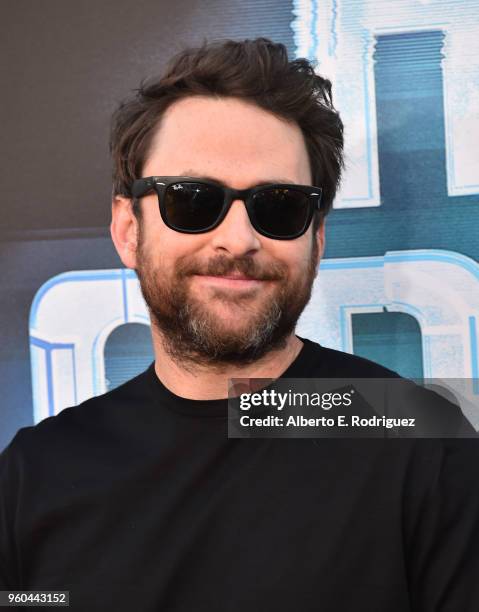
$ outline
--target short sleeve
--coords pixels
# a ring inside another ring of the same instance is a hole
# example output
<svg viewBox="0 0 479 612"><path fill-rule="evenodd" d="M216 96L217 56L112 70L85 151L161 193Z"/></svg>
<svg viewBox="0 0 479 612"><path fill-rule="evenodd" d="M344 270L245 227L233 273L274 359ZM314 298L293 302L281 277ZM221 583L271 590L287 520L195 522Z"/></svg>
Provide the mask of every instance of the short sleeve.
<svg viewBox="0 0 479 612"><path fill-rule="evenodd" d="M428 495L421 508L420 516L411 534L408 555L408 566L412 612L477 612L479 608L479 441L475 439L443 439L435 441L436 454Z"/></svg>

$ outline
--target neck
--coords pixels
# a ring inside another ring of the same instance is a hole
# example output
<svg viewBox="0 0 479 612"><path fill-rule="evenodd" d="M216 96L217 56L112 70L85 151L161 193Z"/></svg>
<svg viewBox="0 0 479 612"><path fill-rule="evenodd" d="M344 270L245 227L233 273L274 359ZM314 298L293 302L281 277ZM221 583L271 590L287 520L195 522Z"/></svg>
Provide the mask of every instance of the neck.
<svg viewBox="0 0 479 612"><path fill-rule="evenodd" d="M228 397L228 379L235 378L278 378L296 358L304 344L294 334L290 335L282 348L268 353L253 363L246 365L228 365L212 368L188 365L187 368L171 358L165 348L161 334L152 325L152 337L155 356L155 370L156 374L166 388L174 394L187 399L202 400L223 399Z"/></svg>

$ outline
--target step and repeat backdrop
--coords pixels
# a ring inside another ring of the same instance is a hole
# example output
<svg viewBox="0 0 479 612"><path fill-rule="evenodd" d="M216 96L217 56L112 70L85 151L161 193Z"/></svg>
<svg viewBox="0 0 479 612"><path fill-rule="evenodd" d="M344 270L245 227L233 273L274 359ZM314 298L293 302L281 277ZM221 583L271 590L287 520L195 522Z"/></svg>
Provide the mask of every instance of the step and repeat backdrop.
<svg viewBox="0 0 479 612"><path fill-rule="evenodd" d="M4 145L0 173L2 181L0 317L2 340L0 347L0 450L9 442L18 429L113 388L145 369L153 360L148 316L134 272L123 268L110 240L110 169L107 143L110 115L118 103L145 78L159 73L173 53L205 39L268 37L286 45L291 56L317 60L317 71L332 80L334 100L345 124L346 173L327 226L326 249L311 302L301 317L298 333L330 347L361 355L413 378L479 379L479 0L247 0L217 1L109 0L99 3L21 0L3 5L0 64L3 74L2 110Z"/></svg>

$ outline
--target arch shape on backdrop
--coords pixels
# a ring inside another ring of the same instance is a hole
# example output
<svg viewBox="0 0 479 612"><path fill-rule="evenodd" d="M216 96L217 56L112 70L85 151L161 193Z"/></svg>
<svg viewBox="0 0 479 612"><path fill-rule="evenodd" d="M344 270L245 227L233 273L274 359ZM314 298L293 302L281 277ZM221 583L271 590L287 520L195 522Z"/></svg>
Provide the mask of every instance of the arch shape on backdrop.
<svg viewBox="0 0 479 612"><path fill-rule="evenodd" d="M67 406L77 405L86 399L107 392L105 373L104 354L105 344L111 332L119 326L128 323L150 324L147 308L142 297L135 271L124 269L114 270L74 271L56 275L41 286L33 300L29 319L34 417L35 422L57 413Z"/></svg>
<svg viewBox="0 0 479 612"><path fill-rule="evenodd" d="M416 319L421 329L425 378L450 378L476 381L474 393L478 395L479 364L478 325L479 301L479 264L465 255L443 250L388 251L384 256L323 260L310 302L299 320L298 333L329 347L352 353L353 339L351 318L353 314L379 312L384 310L407 313ZM131 269L116 270L74 271L57 275L42 285L32 303L29 328L35 422L106 391L104 352L106 342L112 331L122 324L135 322L149 325L149 319L136 274ZM479 415L474 414L469 417L479 428Z"/></svg>

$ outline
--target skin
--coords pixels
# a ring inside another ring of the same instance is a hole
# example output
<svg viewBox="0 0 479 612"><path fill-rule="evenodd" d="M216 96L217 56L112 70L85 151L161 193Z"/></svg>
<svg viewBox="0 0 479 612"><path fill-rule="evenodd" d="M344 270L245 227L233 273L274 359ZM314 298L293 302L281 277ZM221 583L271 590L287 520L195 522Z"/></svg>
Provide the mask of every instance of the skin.
<svg viewBox="0 0 479 612"><path fill-rule="evenodd" d="M311 173L304 138L297 124L284 121L255 105L239 99L196 96L179 100L169 107L154 138L141 175L213 177L234 188L242 189L266 182L282 182L311 185ZM269 239L257 233L251 225L243 202L239 199L233 203L224 221L212 231L196 235L183 234L168 228L161 219L156 193L142 198L143 224L141 237L130 199L117 195L112 202L111 235L117 251L125 267L137 270L141 254L160 269L165 282L171 279L178 261L199 262L203 265L220 255L228 258L251 257L262 269L280 263L292 279L301 279L310 263L314 239L318 241L317 265L323 253L325 244L324 222L313 237L311 225L303 236L291 241ZM183 364L169 355L161 331L151 320L156 374L169 390L180 397L199 400L227 398L227 381L231 378L278 378L301 351L302 342L292 333L287 337L283 347L268 353L253 363L245 365L229 364L205 365ZM278 281L234 279L195 274L189 277L189 295L211 313L218 325L238 334L247 327L255 313L267 304L278 289Z"/></svg>

